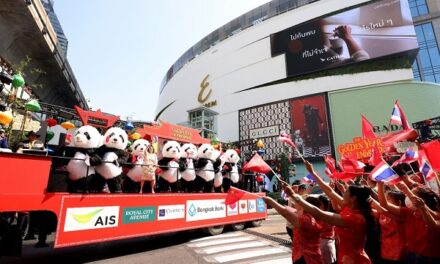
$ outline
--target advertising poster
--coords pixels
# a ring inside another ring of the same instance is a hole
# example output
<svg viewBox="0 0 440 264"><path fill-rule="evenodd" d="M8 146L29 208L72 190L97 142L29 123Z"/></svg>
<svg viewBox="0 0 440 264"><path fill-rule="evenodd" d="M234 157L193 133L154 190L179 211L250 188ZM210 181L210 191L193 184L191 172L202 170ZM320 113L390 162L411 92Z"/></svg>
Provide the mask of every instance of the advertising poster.
<svg viewBox="0 0 440 264"><path fill-rule="evenodd" d="M415 58L418 44L407 0L384 0L379 1L326 17L289 28L271 35L271 47L272 57L285 54L287 76L291 77L322 70L329 69L364 61L380 58L407 54L412 62Z"/></svg>
<svg viewBox="0 0 440 264"><path fill-rule="evenodd" d="M291 106L292 132L292 139L301 153L305 158L316 157L322 157L326 154L331 154L330 140L329 135L329 129L327 115L327 111L324 94L321 94L312 96L292 99L290 102ZM299 158L295 152L295 158Z"/></svg>

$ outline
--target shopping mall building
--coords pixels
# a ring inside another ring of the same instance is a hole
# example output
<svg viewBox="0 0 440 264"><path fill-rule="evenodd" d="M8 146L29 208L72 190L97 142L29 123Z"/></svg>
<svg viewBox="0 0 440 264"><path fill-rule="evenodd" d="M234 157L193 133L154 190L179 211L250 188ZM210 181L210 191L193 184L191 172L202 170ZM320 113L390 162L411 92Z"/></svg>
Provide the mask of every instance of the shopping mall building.
<svg viewBox="0 0 440 264"><path fill-rule="evenodd" d="M237 18L204 38L182 55L170 69L162 82L156 118L201 129L204 137L215 133L222 142L238 142L241 147L243 157L247 157L255 147L255 139L261 139L265 144L264 159L274 159L285 149L276 139L282 130L293 135L305 157L313 159L322 167L322 155L327 154L337 155L338 145L348 142L361 135L360 116L361 112L374 124L377 135L401 128L388 125L391 111L395 100L399 101L410 123L440 116L440 85L421 81L435 81L440 75L436 66L440 61L435 31L440 30L437 19L429 11L435 9L440 10L439 3L434 0L427 4L423 1L391 0L370 1L360 0L328 0L324 1L302 0L274 0ZM421 25L414 28L412 16ZM414 80L413 67L418 81Z"/></svg>

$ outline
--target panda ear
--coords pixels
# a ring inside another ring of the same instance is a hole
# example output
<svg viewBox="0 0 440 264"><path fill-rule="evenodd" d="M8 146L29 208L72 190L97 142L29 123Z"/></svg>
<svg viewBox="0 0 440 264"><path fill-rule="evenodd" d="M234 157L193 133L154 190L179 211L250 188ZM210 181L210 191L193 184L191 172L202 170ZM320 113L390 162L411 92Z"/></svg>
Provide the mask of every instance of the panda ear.
<svg viewBox="0 0 440 264"><path fill-rule="evenodd" d="M185 144L186 143L181 143L180 145L182 148Z"/></svg>
<svg viewBox="0 0 440 264"><path fill-rule="evenodd" d="M166 141L163 141L163 145L164 144L168 143L168 140L164 140Z"/></svg>

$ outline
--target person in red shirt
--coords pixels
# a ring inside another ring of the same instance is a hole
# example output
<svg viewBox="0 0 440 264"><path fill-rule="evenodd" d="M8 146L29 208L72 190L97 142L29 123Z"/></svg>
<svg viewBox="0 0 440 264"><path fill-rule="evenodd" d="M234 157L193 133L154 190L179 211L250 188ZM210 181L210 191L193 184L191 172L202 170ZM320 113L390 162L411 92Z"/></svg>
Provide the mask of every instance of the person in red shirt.
<svg viewBox="0 0 440 264"><path fill-rule="evenodd" d="M322 264L322 258L320 248L320 241L321 225L309 214L304 212L300 207L296 205L297 209L281 205L269 197L263 197L266 204L271 206L288 221L293 225L292 258L292 264ZM305 199L310 203L319 206L319 201L317 197L309 196Z"/></svg>
<svg viewBox="0 0 440 264"><path fill-rule="evenodd" d="M411 203L408 203L408 208L399 206L389 203L387 198L384 193L384 184L379 182L379 199L381 206L403 221L404 231L408 253L406 259L407 263L422 264L436 264L440 263L440 233L435 229L430 227L424 218L423 213L418 209L413 207ZM439 201L438 196L431 190L424 186L419 186L411 190L404 183L399 183L395 185L410 199L415 201L418 197L422 199L431 212L427 212L438 218L438 213L437 213Z"/></svg>
<svg viewBox="0 0 440 264"><path fill-rule="evenodd" d="M403 233L404 228L402 220L390 214L387 210L382 207L375 200L375 208L377 208L377 214L374 215L379 219L380 228L381 254L381 263L386 264L396 264L403 263L406 255L406 250L404 232ZM386 194L388 201L397 206L404 206L405 195L398 191L392 190L388 190Z"/></svg>
<svg viewBox="0 0 440 264"><path fill-rule="evenodd" d="M317 219L327 223L336 227L335 229L337 240L338 255L337 259L339 264L368 264L372 263L364 249L368 237L374 237L377 230L374 218L371 212L371 207L368 200L369 200L371 192L370 188L362 186L350 185L342 198L331 189L319 176L314 170L312 164L305 160L305 164L308 171L312 175L326 195L335 200L334 204L340 204L342 209L340 213L326 212L311 204L306 201L299 195L293 192L292 188L287 183L282 183L285 192L288 196L293 198L294 202L302 207L305 212L307 212Z"/></svg>

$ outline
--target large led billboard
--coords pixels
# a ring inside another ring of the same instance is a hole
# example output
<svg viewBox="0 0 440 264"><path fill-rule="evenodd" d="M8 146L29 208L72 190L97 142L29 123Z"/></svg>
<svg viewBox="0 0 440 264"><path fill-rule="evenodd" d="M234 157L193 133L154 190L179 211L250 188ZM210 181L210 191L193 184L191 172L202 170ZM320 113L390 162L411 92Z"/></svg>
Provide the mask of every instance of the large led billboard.
<svg viewBox="0 0 440 264"><path fill-rule="evenodd" d="M363 61L406 54L410 54L410 59L414 60L418 45L409 7L407 0L382 0L326 17L315 20L280 31L271 35L271 49L272 57L285 54L287 77L296 76L326 69L330 69Z"/></svg>

